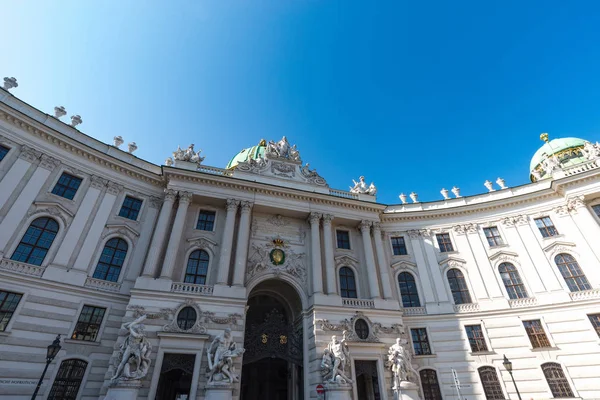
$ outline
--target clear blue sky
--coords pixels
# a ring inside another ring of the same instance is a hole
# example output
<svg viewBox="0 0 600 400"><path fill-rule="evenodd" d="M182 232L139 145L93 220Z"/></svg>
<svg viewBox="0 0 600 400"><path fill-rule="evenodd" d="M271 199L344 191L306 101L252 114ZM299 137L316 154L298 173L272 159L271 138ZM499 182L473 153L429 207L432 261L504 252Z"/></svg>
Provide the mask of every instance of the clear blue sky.
<svg viewBox="0 0 600 400"><path fill-rule="evenodd" d="M503 177L511 187L527 182L529 159L540 145L539 134L548 131L551 137L575 136L595 141L600 139L600 1L529 1L465 2L290 0L199 1L86 0L60 1L13 1L2 6L0 77L17 76L20 86L12 93L49 114L55 105L64 105L69 113L83 116L82 132L109 143L116 134L140 145L136 156L161 164L174 148L192 143L203 150L208 165L223 167L235 153L264 139L279 139L283 134L298 145L303 161L311 163L333 188L345 189L361 174L378 185L380 202L398 203L398 193L416 191L423 201L441 199L439 189L460 186L464 195L485 192L483 180Z"/></svg>

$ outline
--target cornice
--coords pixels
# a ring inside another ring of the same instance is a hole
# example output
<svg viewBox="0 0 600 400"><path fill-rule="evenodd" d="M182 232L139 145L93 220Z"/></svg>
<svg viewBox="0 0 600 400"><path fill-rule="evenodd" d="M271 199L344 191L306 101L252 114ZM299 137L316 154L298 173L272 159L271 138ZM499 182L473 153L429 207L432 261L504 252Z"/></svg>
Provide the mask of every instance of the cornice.
<svg viewBox="0 0 600 400"><path fill-rule="evenodd" d="M5 121L12 125L25 131L34 136L75 155L96 164L110 169L117 172L153 185L162 187L166 185L159 175L156 175L110 156L102 153L74 139L68 137L63 134L45 126L41 129L34 125L41 124L36 121L29 121L29 117L22 115L18 117L4 110L0 110L0 119Z"/></svg>

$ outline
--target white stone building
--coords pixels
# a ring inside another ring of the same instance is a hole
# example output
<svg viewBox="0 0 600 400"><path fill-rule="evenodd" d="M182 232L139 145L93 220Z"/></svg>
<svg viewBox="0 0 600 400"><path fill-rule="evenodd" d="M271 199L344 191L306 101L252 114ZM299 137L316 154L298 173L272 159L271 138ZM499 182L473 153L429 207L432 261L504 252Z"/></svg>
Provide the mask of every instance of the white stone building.
<svg viewBox="0 0 600 400"><path fill-rule="evenodd" d="M444 200L420 203L415 193L395 206L375 202L375 187L362 180L350 191L331 189L323 178L301 161L299 151L286 141L260 143L237 154L225 169L205 166L200 155L183 149L161 166L144 161L126 150L97 141L76 129L82 118L75 116L71 125L62 122L63 108L51 117L0 89L0 399L29 399L46 364L46 348L60 333L62 349L49 366L38 399L109 399L111 379L119 362L119 349L127 334L124 324L146 314L145 331L151 347L149 369L135 389L140 399L207 399L207 349L215 337L230 327L233 340L247 350L234 362L241 381L233 384L229 399L317 399L316 385L322 383L321 359L332 335L345 335L350 354L351 399L393 399L392 374L386 366L388 350L398 336L408 341L422 399L458 399L454 375L460 380L461 397L469 399L517 399L516 388L502 363L504 354L512 361L514 379L523 399L575 398L600 399L600 147L573 137L549 141L535 154L530 167L531 184L511 188L486 182L487 193L462 198L458 189L442 192Z"/></svg>

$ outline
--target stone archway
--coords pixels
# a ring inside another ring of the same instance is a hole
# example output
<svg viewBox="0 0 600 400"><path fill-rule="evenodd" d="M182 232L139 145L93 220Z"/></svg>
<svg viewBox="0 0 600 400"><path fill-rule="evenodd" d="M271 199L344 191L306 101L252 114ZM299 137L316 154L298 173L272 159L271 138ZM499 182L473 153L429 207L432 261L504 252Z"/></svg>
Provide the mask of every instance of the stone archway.
<svg viewBox="0 0 600 400"><path fill-rule="evenodd" d="M245 351L244 355L241 382L241 400L259 399L264 400L298 400L303 398L303 339L302 308L301 301L295 289L289 284L280 280L267 280L259 284L251 291L248 301L248 309L246 314L244 342Z"/></svg>

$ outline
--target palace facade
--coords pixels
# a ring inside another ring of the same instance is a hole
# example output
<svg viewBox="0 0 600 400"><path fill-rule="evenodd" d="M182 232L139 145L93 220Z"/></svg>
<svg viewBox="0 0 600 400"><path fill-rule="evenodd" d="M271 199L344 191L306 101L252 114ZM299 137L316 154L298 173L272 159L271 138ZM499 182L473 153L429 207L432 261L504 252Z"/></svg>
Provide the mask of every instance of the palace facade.
<svg viewBox="0 0 600 400"><path fill-rule="evenodd" d="M362 179L349 191L330 189L325 179L301 160L300 152L286 140L260 141L236 155L225 168L209 167L192 147L176 151L161 167L134 156L135 144L123 151L119 137L109 146L78 131L79 117L63 123L64 108L49 116L5 91L0 89L0 398L29 399L46 364L46 347L61 334L61 350L49 366L38 399L105 399L127 332L123 325L145 314L145 331L151 347L149 368L138 391L138 399L205 399L207 384L207 350L214 338L229 327L233 340L246 350L234 365L241 379L233 385L232 399L318 399L323 352L334 335L347 338L353 399L392 400L392 374L386 364L389 348L400 337L410 350L421 399L489 399L517 399L517 387L523 399L600 399L600 146L575 138L548 140L534 156L527 172L532 183L514 188L486 181L487 193L466 197L443 190L441 201L419 202L416 194L401 197L402 204L388 205L376 202L376 188ZM505 355L512 363L513 382L503 363Z"/></svg>

